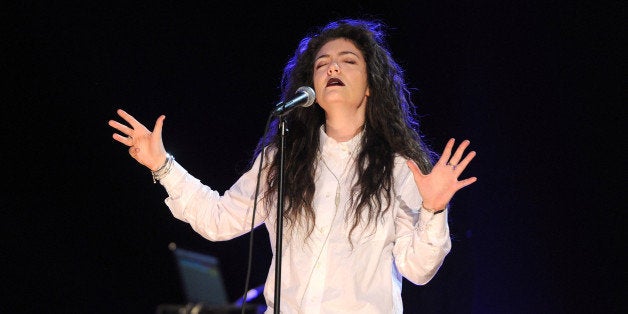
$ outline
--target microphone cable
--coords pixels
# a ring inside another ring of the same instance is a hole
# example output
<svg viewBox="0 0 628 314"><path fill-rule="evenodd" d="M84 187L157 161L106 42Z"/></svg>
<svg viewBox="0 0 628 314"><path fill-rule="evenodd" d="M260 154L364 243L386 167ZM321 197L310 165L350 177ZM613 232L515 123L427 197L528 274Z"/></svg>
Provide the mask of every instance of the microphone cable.
<svg viewBox="0 0 628 314"><path fill-rule="evenodd" d="M268 117L264 130L262 138L262 148L260 154L260 162L258 167L258 171L256 185L251 223L248 256L247 266L247 270L245 282L244 293L242 298L241 311L242 314L245 314L245 306L248 300L247 299L250 282L251 271L252 267L252 260L254 240L255 218L257 210L258 199L260 186L261 176L263 166L264 162L264 158L266 151L266 147L267 143L265 142L266 138L273 116L271 113Z"/></svg>
<svg viewBox="0 0 628 314"><path fill-rule="evenodd" d="M266 122L262 138L262 142L260 155L260 160L257 177L252 216L251 221L251 229L249 233L250 234L247 267L247 271L243 296L242 299L242 304L241 313L245 314L245 305L247 302L248 291L250 283L254 238L255 221L260 185L261 176L267 145L265 141L272 121L275 116L280 116L285 115L288 111L278 111L277 105L270 113ZM300 107L310 107L315 101L315 92L310 86L303 86L298 88L296 93L305 93L307 102ZM285 110L289 106L288 110L293 109L295 105L303 100L301 95L299 98L290 100L288 106L284 101L281 110Z"/></svg>

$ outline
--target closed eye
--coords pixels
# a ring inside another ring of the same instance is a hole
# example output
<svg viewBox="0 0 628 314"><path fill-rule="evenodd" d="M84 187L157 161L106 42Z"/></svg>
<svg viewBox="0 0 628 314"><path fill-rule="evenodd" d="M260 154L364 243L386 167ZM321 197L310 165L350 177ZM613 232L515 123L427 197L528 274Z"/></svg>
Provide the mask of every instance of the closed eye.
<svg viewBox="0 0 628 314"><path fill-rule="evenodd" d="M323 62L316 64L315 69L318 69L322 67L327 65L329 63Z"/></svg>

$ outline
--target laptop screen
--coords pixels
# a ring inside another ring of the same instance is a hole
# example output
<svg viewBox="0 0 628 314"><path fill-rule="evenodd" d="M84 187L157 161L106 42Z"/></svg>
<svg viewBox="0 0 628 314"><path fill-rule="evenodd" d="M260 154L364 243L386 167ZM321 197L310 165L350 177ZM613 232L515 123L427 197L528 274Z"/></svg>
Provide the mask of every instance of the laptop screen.
<svg viewBox="0 0 628 314"><path fill-rule="evenodd" d="M202 303L208 305L225 305L229 304L218 259L212 256L179 248L172 242L170 248L174 252L185 296L188 303Z"/></svg>

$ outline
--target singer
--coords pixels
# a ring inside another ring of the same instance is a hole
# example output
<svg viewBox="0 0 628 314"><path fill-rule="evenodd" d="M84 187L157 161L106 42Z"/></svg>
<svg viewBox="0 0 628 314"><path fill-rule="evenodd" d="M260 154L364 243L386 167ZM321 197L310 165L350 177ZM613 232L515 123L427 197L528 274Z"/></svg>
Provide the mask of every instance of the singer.
<svg viewBox="0 0 628 314"><path fill-rule="evenodd" d="M392 58L385 42L385 24L376 21L344 19L332 22L302 39L293 56L286 64L281 82L283 102L290 100L301 86L313 86L316 101L310 106L296 106L284 115L289 129L285 139L283 240L280 312L288 313L403 313L401 296L402 276L419 285L425 284L434 277L452 246L447 219L451 199L458 190L475 182L475 177L458 179L476 154L466 151L470 142L464 139L456 148L454 139L449 140L440 154L433 152L422 140L413 104L400 67ZM164 186L168 194L166 202L174 217L190 224L196 232L211 241L229 240L249 232L255 207L254 226L265 225L275 251L279 159L277 153L280 137L275 126L260 139L249 169L223 195L203 184L189 173L167 153L162 140L163 115L158 117L152 132L122 109L117 111L126 124L111 120L108 124L120 133L112 134L115 140L129 147L129 153L136 161L150 169L154 180ZM274 313L274 259L264 289L268 313ZM259 203L254 207L258 172L263 157ZM280 118L275 116L272 125L276 126Z"/></svg>

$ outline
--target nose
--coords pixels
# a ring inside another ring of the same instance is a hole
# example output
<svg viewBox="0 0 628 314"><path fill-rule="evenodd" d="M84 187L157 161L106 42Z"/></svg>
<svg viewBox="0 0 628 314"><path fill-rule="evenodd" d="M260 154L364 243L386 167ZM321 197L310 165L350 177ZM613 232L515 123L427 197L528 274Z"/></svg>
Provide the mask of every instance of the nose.
<svg viewBox="0 0 628 314"><path fill-rule="evenodd" d="M340 68L336 61L329 64L328 70L328 74L331 75L335 73L339 73L340 72Z"/></svg>

